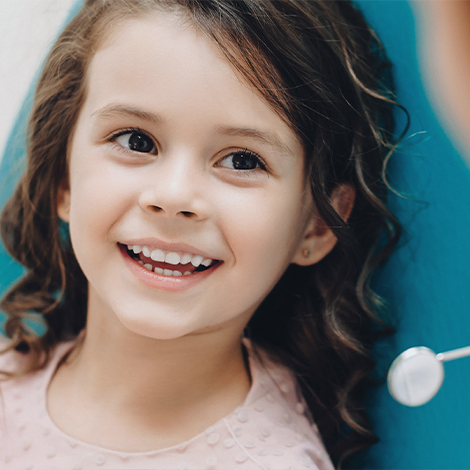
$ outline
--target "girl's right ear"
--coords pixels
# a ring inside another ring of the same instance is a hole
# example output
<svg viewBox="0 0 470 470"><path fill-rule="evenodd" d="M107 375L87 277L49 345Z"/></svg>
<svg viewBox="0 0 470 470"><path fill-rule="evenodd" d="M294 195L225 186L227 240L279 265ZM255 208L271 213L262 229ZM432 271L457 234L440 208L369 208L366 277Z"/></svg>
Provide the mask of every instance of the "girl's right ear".
<svg viewBox="0 0 470 470"><path fill-rule="evenodd" d="M61 219L65 222L69 222L70 208L70 191L68 181L64 180L60 185L58 189L57 198L57 213L60 219Z"/></svg>

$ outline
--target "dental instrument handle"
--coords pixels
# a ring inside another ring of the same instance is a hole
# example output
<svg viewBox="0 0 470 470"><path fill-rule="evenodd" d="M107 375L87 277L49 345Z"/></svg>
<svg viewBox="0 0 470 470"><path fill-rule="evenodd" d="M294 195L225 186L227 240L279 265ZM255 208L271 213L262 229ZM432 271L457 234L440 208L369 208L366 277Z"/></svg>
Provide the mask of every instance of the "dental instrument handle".
<svg viewBox="0 0 470 470"><path fill-rule="evenodd" d="M467 357L470 356L470 346L466 346L468 347L463 347L458 349L452 350L446 352L440 353L436 355L436 359L442 362L446 362L461 358Z"/></svg>

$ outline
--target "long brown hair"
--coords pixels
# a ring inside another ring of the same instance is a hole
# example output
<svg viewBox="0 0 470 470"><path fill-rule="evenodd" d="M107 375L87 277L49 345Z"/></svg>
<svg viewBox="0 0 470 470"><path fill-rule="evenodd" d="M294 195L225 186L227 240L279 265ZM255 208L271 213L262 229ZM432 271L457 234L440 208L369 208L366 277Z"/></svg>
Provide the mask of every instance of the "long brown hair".
<svg viewBox="0 0 470 470"><path fill-rule="evenodd" d="M301 0L88 0L54 45L38 83L28 131L28 159L27 170L2 213L1 234L8 251L27 269L27 273L4 296L0 308L9 315L5 328L13 348L29 352L31 370L43 368L58 341L75 337L86 324L87 281L80 269L63 226L57 217L57 191L66 177L68 143L86 94L86 72L91 58L111 26L130 16L144 15L156 9L173 10L191 22L212 40L237 71L266 101L295 132L303 144L306 157L306 172L318 213L338 237L336 247L323 261L311 267L291 266L259 308L247 326L247 333L254 343L268 350L295 373L303 393L332 458L338 465L353 452L376 441L361 402L362 392L374 362L369 351L374 339L388 328L376 314L380 301L368 286L372 270L388 256L399 237L399 224L386 207L386 162L394 148L393 94L391 90L390 67L380 42L353 5L346 1ZM332 190L341 182L355 187L356 195L354 208L347 224L336 212L329 201ZM32 312L42 313L47 325L47 333L39 338L26 328L22 319Z"/></svg>

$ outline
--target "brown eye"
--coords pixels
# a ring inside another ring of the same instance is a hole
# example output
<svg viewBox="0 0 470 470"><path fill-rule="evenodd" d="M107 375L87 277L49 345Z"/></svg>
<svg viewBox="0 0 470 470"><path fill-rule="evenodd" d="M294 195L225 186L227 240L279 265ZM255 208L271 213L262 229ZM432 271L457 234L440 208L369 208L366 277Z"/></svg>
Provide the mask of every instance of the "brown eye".
<svg viewBox="0 0 470 470"><path fill-rule="evenodd" d="M261 169L265 170L266 168L259 156L252 152L246 151L237 151L239 152L234 152L224 157L220 163L220 166L236 170L252 170Z"/></svg>
<svg viewBox="0 0 470 470"><path fill-rule="evenodd" d="M156 153L156 147L153 141L149 136L144 133L135 131L122 133L114 140L121 146L135 152L144 153Z"/></svg>

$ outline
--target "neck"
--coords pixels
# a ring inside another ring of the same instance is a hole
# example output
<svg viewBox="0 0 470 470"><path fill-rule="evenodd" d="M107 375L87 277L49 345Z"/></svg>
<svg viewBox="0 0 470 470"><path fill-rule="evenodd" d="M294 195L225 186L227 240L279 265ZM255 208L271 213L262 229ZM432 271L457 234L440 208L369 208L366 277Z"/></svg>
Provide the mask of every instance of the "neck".
<svg viewBox="0 0 470 470"><path fill-rule="evenodd" d="M60 368L54 378L49 391L48 404L51 417L61 429L78 438L109 448L120 450L143 451L177 444L196 435L228 414L242 404L250 388L250 378L244 360L241 340L242 328L221 328L211 332L189 335L171 340L157 340L132 333L119 323L100 325L94 316L90 316L83 341ZM133 438L129 438L125 430L133 429ZM78 405L70 409L70 402ZM109 424L107 428L101 425L105 422Z"/></svg>
<svg viewBox="0 0 470 470"><path fill-rule="evenodd" d="M80 376L91 393L97 391L99 395L108 394L119 394L124 399L133 401L134 399L144 406L147 399L152 402L159 401L165 402L165 408L173 401L180 407L183 401L190 398L189 389L196 395L200 386L207 395L207 383L213 388L222 387L235 379L239 380L241 376L247 376L241 342L241 334L234 335L230 332L220 331L213 333L190 335L171 340L157 340L126 332L118 335L102 334L90 326L86 332L83 344L68 364ZM122 388L116 389L118 383L122 384Z"/></svg>

